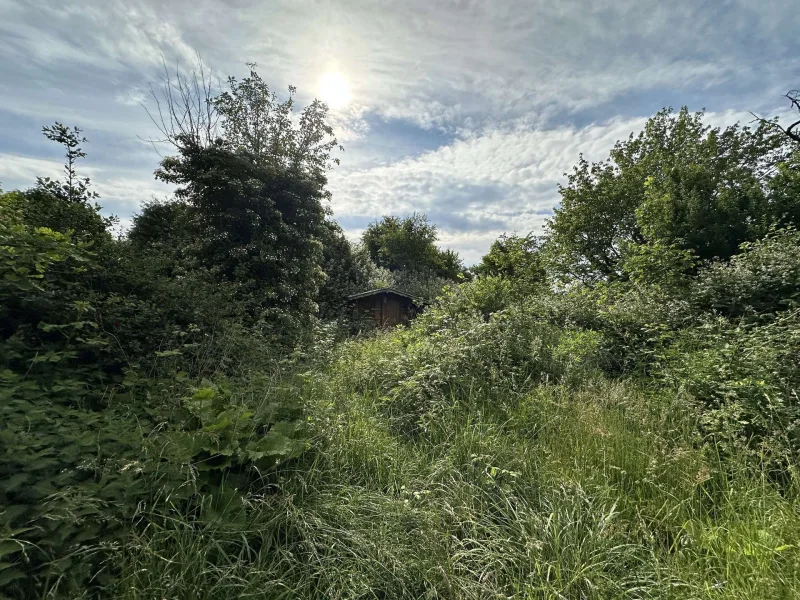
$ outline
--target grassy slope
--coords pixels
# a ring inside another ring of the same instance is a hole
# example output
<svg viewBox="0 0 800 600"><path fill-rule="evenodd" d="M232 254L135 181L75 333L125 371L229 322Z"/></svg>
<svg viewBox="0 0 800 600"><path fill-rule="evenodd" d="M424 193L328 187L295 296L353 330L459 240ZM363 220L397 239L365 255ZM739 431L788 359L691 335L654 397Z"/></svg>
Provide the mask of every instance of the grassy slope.
<svg viewBox="0 0 800 600"><path fill-rule="evenodd" d="M697 442L695 417L684 399L628 382L614 382L587 372L569 386L547 384L507 385L500 376L492 385L449 388L417 414L423 426L406 431L408 403L396 400L404 395L369 383L369 377L380 378L402 351L397 333L354 346L326 373L309 374L304 391L316 437L313 452L277 475L270 493L226 506L218 497L197 523L176 517L167 525L146 529L126 550L123 582L114 595L132 598L641 598L794 598L800 596L800 517L797 489L779 492L733 456L723 460Z"/></svg>

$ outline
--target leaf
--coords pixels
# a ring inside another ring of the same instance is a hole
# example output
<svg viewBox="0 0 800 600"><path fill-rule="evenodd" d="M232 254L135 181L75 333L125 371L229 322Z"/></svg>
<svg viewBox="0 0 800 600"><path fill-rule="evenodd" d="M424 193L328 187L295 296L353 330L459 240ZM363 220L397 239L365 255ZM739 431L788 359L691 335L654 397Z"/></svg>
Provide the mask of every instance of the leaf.
<svg viewBox="0 0 800 600"><path fill-rule="evenodd" d="M159 351L155 352L155 356L158 357L162 357L179 356L183 353L179 350L168 350L166 351Z"/></svg>
<svg viewBox="0 0 800 600"><path fill-rule="evenodd" d="M23 548L23 544L14 540L0 540L0 558L13 554L22 550Z"/></svg>
<svg viewBox="0 0 800 600"><path fill-rule="evenodd" d="M192 400L208 400L214 398L216 394L215 389L207 387L198 389L192 396Z"/></svg>
<svg viewBox="0 0 800 600"><path fill-rule="evenodd" d="M0 589L6 586L10 583L18 579L23 578L27 576L25 571L17 568L4 568L0 573Z"/></svg>
<svg viewBox="0 0 800 600"><path fill-rule="evenodd" d="M219 431L229 427L232 423L230 416L227 411L219 414L220 419L216 422L203 428L203 432L209 433Z"/></svg>
<svg viewBox="0 0 800 600"><path fill-rule="evenodd" d="M249 443L245 450L246 456L251 460L255 461L260 459L269 457L284 458L295 456L301 448L298 445L298 440L294 440L278 433L273 430L263 438L255 442Z"/></svg>

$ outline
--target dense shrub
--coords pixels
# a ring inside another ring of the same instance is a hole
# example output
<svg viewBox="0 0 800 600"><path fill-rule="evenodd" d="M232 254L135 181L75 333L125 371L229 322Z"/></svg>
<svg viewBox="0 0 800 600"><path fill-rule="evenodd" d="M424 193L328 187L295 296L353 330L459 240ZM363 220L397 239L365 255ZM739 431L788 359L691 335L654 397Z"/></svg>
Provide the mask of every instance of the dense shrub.
<svg viewBox="0 0 800 600"><path fill-rule="evenodd" d="M487 397L502 390L512 399L534 386L547 381L560 381L566 376L574 380L598 368L603 362L599 349L599 336L592 332L563 330L548 323L521 305L493 313L487 318L479 312L459 312L453 315L447 299L417 319L408 331L400 330L390 336L379 336L373 340L343 346L337 367L348 373L348 382L363 393L379 395L385 415L402 431L411 432L426 428L452 399L467 396L474 398ZM483 284L479 280L471 285L480 288ZM463 298L456 293L455 302L460 303Z"/></svg>
<svg viewBox="0 0 800 600"><path fill-rule="evenodd" d="M703 428L720 445L729 451L743 447L753 452L759 461L777 466L797 465L800 458L800 401L797 394L800 389L800 312L794 310L777 314L772 322L762 325L743 322L731 323L723 319L710 319L702 325L682 331L675 345L665 351L665 376L671 384L688 392L702 404Z"/></svg>
<svg viewBox="0 0 800 600"><path fill-rule="evenodd" d="M771 232L759 241L742 244L741 253L727 262L713 263L704 268L692 285L693 302L699 311L715 310L728 317L738 317L745 316L763 318L796 305L800 297L800 232L790 228Z"/></svg>
<svg viewBox="0 0 800 600"><path fill-rule="evenodd" d="M265 368L270 364L265 343L253 348L253 335L230 322L216 329L182 328L169 309L175 305L159 287L145 300L130 293L140 287L129 281L126 295L121 294L125 270L110 277L106 275L115 245L109 241L102 261L93 251L93 244L53 230L26 224L25 213L16 203L2 203L0 207L0 439L3 455L0 471L2 578L6 594L16 597L76 594L84 590L103 590L118 574L107 565L134 524L137 511L166 497L186 510L197 492L217 492L228 480L244 494L280 461L297 455L305 448L301 405L291 382L249 373L240 366ZM190 376L202 373L217 373L217 382L194 384ZM227 372L240 376L225 386L219 378ZM194 302L194 310L202 310L202 302Z"/></svg>

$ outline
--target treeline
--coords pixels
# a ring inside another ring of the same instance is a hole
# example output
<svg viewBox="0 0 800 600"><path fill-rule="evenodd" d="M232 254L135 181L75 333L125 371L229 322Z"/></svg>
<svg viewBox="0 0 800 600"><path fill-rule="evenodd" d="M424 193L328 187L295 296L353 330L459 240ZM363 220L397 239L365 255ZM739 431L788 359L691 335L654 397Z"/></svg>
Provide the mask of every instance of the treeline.
<svg viewBox="0 0 800 600"><path fill-rule="evenodd" d="M41 178L28 190L0 193L0 385L2 420L0 583L9 597L136 594L141 576L127 543L181 523L193 530L234 506L243 523L254 515L253 500L280 494L294 473L312 473L335 438L326 394L373 398L375 415L410 441L435 428L446 404L503 390L514 399L549 381L580 386L591 377L640 379L661 390L677 390L698 410L701 438L725 456L743 456L781 490L794 485L799 447L797 300L800 288L800 157L795 140L771 120L749 127L708 128L699 113L661 111L637 134L615 145L606 161L592 165L581 159L560 190L561 202L543 235L502 236L477 267L466 269L455 252L438 249L436 229L423 215L387 216L369 226L358 244L349 243L327 208L326 176L338 147L323 104L315 101L295 116L293 96L281 102L254 69L219 94L183 76L167 83L153 116L172 152L156 169L156 177L177 187L174 200L146 202L126 236L113 237L114 218L102 217L89 180L79 174L85 140L78 129L58 124L44 129L45 136L66 148L64 179ZM390 285L436 302L410 329L337 345L354 327L348 321L347 294ZM276 540L253 542L242 530L249 548L266 561ZM305 592L325 595L316 578Z"/></svg>

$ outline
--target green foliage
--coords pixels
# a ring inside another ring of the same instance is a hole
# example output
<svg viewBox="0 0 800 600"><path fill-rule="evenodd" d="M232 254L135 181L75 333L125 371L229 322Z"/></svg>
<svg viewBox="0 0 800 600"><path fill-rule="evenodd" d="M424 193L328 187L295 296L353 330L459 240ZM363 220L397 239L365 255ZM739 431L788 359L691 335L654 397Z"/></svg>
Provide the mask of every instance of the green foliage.
<svg viewBox="0 0 800 600"><path fill-rule="evenodd" d="M70 128L56 121L53 126L43 127L43 133L48 139L64 146L66 162L64 168L65 178L64 182L50 180L50 178L37 178L37 187L42 190L69 204L76 203L85 203L97 197L97 193L89 190L90 184L89 178L78 178L75 166L77 160L86 156L79 144L86 142L86 138L81 136L81 130L76 127Z"/></svg>
<svg viewBox="0 0 800 600"><path fill-rule="evenodd" d="M337 143L326 120L327 107L316 101L304 109L297 120L293 118L293 88L287 101L280 103L251 65L251 75L240 82L230 77L227 90L214 97L205 98L207 111L196 116L191 107L184 108L203 124L199 128L179 123L166 133L179 155L165 158L155 175L163 181L180 186L175 194L185 205L186 232L180 238L188 242L183 250L189 269L206 273L213 283L233 288L235 300L251 325L257 325L290 347L310 331L319 288L323 281L321 240L325 235L325 212L321 202L329 196L325 188L326 172L332 161L330 154ZM175 108L174 89L168 89L167 103ZM175 216L163 214L154 220L163 225ZM158 215L151 208L147 217Z"/></svg>
<svg viewBox="0 0 800 600"><path fill-rule="evenodd" d="M502 390L511 395L518 394L544 380L559 380L580 365L591 369L600 360L590 355L598 351L598 345L577 333L560 330L519 306L491 314L488 318L477 312L453 311L445 297L441 304L430 309L417 319L408 331L399 335L388 345L379 340L374 343L384 350L378 365L371 361L371 344L361 347L345 346L343 370L348 373L350 384L363 393L373 392L381 395L381 407L394 427L406 432L425 430L438 420L442 407L450 404L452 398L468 393L479 397ZM566 356L563 344L581 346L586 350L573 357ZM456 296L456 302L463 302L462 298Z"/></svg>
<svg viewBox="0 0 800 600"><path fill-rule="evenodd" d="M292 172L256 162L249 156L219 147L185 148L179 159L164 159L160 176L166 181L182 185L176 194L188 203L191 237L194 241L185 249L193 269L208 272L214 282L234 287L236 300L253 323L261 321L275 336L284 335L289 343L303 332L316 309L315 300L323 275L319 267L324 214L321 203L322 192L317 183L300 172Z"/></svg>
<svg viewBox="0 0 800 600"><path fill-rule="evenodd" d="M179 153L162 161L159 177L181 186L176 201L146 203L127 239L114 240L74 162L83 157L81 132L57 125L44 133L67 148L66 180L0 196L0 594L6 597L235 598L791 598L800 595L800 491L799 254L796 163L768 123L757 129L707 129L698 114L659 112L641 134L615 146L610 162L590 166L582 160L562 191L564 202L545 241L514 236L499 238L468 282L456 254L436 248L436 230L423 215L372 223L361 246L351 246L322 205L335 140L317 101L294 120L292 95L282 104L251 67L251 75L203 104L207 112L167 133ZM364 287L394 286L434 301L410 326L341 341L343 297ZM191 100L199 91L180 78L172 90Z"/></svg>
<svg viewBox="0 0 800 600"><path fill-rule="evenodd" d="M0 205L0 355L0 407L2 411L2 493L4 510L0 519L4 552L3 578L15 591L26 589L31 596L60 588L62 580L87 581L95 574L92 561L81 558L82 544L88 540L102 554L102 546L116 543L114 529L120 525L127 491L134 489L132 474L123 471L116 455L122 451L131 459L141 454L134 438L130 437L130 422L122 423L112 411L104 412L120 364L115 362L108 338L101 330L92 303L89 283L98 265L86 242L75 241L67 234L25 224L24 212L12 203ZM108 583L108 574L99 574L97 585ZM24 577L29 577L29 587L24 587Z"/></svg>
<svg viewBox="0 0 800 600"><path fill-rule="evenodd" d="M180 247L188 242L186 238L189 230L187 204L180 202L171 202L152 200L143 204L138 214L134 215L132 228L127 232L127 239L137 250L144 251L150 249L168 250L179 251Z"/></svg>
<svg viewBox="0 0 800 600"><path fill-rule="evenodd" d="M502 276L529 288L546 280L547 274L542 257L542 250L540 240L531 234L521 237L514 234L509 236L504 234L492 244L489 251L482 259L481 263L473 268L474 273L480 276Z"/></svg>
<svg viewBox="0 0 800 600"><path fill-rule="evenodd" d="M722 129L703 126L701 113L691 114L685 108L676 114L666 108L650 119L641 133L615 145L607 162L590 164L582 158L569 176L567 185L560 187L561 203L547 229L556 264L568 275L589 281L620 276L624 245L650 243L691 250L701 259L726 258L736 253L741 242L757 240L774 220L791 218L792 212L785 209L785 201L770 199L769 169L788 154L784 139L770 127L763 124L754 130L736 125ZM787 184L781 183L774 186L780 189Z"/></svg>
<svg viewBox="0 0 800 600"><path fill-rule="evenodd" d="M641 286L647 285L678 289L684 287L688 284L687 275L694 271L696 260L694 253L690 250L684 250L675 246L666 246L657 244L629 244L622 266L622 271L634 285Z"/></svg>
<svg viewBox="0 0 800 600"><path fill-rule="evenodd" d="M463 313L478 313L487 318L492 314L503 310L519 302L521 298L514 294L514 282L504 277L488 275L479 277L469 284L448 287L444 295L444 301L438 306L438 310L446 311L448 315L454 318Z"/></svg>
<svg viewBox="0 0 800 600"><path fill-rule="evenodd" d="M776 163L776 171L768 182L768 197L771 211L777 224L781 226L796 224L800 222L800 206L796 200L800 195L800 154L796 151L784 161Z"/></svg>
<svg viewBox="0 0 800 600"><path fill-rule="evenodd" d="M0 355L0 368L20 372L31 371L55 385L55 371L83 366L86 375L94 374L81 384L72 379L70 385L103 387L104 374L91 365L106 353L107 342L95 334L99 327L95 317L90 284L99 266L87 242L74 242L69 235L46 228L27 225L14 205L0 205L0 328L4 347Z"/></svg>
<svg viewBox="0 0 800 600"><path fill-rule="evenodd" d="M312 179L320 189L327 183L326 173L332 164L338 164L338 159L331 159L331 150L340 147L335 139L333 129L326 123L328 107L317 99L305 107L297 119L293 116L295 87L289 87L289 98L281 103L257 72L255 63L249 63L250 75L241 81L228 77L228 88L208 102L219 117L223 134L220 141L226 148L250 156L258 163L270 165L278 170L301 172Z"/></svg>
<svg viewBox="0 0 800 600"><path fill-rule="evenodd" d="M80 129L76 128L70 129L59 123L43 128L44 135L49 139L65 146L66 162L64 167L65 181L37 178L37 187L24 191L16 191L3 194L0 190L0 203L5 206L5 210L19 212L25 223L33 226L48 228L61 233L67 233L93 243L98 247L108 243L111 238L107 230L117 222L116 217L102 217L99 213L101 207L92 201L98 197L96 192L90 191L91 181L87 178L78 177L76 170L76 161L86 156L79 144L87 140L80 136Z"/></svg>
<svg viewBox="0 0 800 600"><path fill-rule="evenodd" d="M403 218L384 216L382 220L371 223L362 235L363 242L373 261L379 266L394 271L401 271L431 274L444 279L456 280L464 270L458 255L451 250L443 251L436 246L437 236L436 227L428 222L427 215L416 214Z"/></svg>
<svg viewBox="0 0 800 600"><path fill-rule="evenodd" d="M309 376L308 395L317 451L306 455L307 462L281 469L272 494L250 497L241 504L205 496L194 515L158 520L132 537L122 556L122 578L113 591L117 597L224 597L253 594L269 597L363 597L376 594L388 598L574 597L579 598L751 598L792 597L800 588L796 543L800 525L794 506L797 488L779 489L750 471L732 454L722 463L716 453L698 444L695 414L682 398L629 383L586 377L576 387L531 383L524 393L511 393L507 384L481 391L460 387L438 403L437 418L410 436L385 416L387 394L402 393L407 380L395 377L398 345L426 344L426 330L414 328L347 345L329 370ZM465 351L462 328L448 327L437 340L449 363ZM564 349L594 346L590 339L580 334L561 339ZM481 378L484 362L459 359L464 374ZM359 392L370 369L382 390ZM425 379L436 377L430 364Z"/></svg>
<svg viewBox="0 0 800 600"><path fill-rule="evenodd" d="M61 198L40 187L22 191L15 191L0 195L0 203L9 206L9 210L19 211L26 223L34 226L48 228L58 232L71 235L93 243L97 249L107 244L113 239L107 229L115 223L115 218L104 218L99 213L100 205L83 202L66 202Z"/></svg>
<svg viewBox="0 0 800 600"><path fill-rule="evenodd" d="M764 319L777 312L796 306L800 292L800 234L794 229L774 230L757 242L743 244L741 252L727 263L712 263L703 270L693 283L693 297L700 310L716 310L729 317L748 316L752 318Z"/></svg>
<svg viewBox="0 0 800 600"><path fill-rule="evenodd" d="M342 317L347 307L346 296L375 287L372 283L376 269L363 247L353 247L335 221L326 220L323 232L322 245L323 249L322 266L326 278L319 292L319 314L324 319Z"/></svg>
<svg viewBox="0 0 800 600"><path fill-rule="evenodd" d="M712 320L682 332L677 341L666 353L665 377L671 384L684 390L703 405L702 425L707 433L715 438L719 446L730 452L744 449L752 453L761 464L780 470L782 479L800 464L800 403L796 394L800 386L800 374L794 361L800 349L800 312L794 310L777 314L772 322L764 325L755 324L731 323L723 319Z"/></svg>
<svg viewBox="0 0 800 600"><path fill-rule="evenodd" d="M112 240L93 207L80 199L38 189L31 192L4 194L0 199L0 444L4 458L0 470L0 541L2 594L12 597L103 596L120 574L115 560L132 528L142 525L140 509L165 501L183 514L191 514L196 493L228 494L232 499L262 490L277 463L297 457L307 446L301 403L293 377L263 375L276 369L273 339L264 339L258 330L245 330L228 292L199 270L190 271L153 236L143 236L134 244ZM215 375L214 381L194 381L199 374ZM38 212L32 200L51 210ZM50 222L64 232L40 225ZM225 373L236 376L226 384Z"/></svg>

